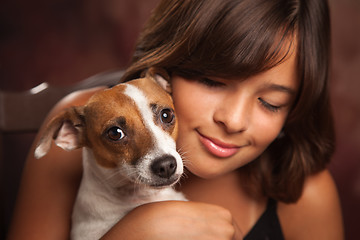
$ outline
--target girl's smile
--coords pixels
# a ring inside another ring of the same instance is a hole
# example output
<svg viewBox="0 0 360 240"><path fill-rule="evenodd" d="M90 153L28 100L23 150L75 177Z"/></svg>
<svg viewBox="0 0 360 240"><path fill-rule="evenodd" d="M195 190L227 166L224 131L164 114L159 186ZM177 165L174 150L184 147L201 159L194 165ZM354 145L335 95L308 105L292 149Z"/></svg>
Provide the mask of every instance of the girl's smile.
<svg viewBox="0 0 360 240"><path fill-rule="evenodd" d="M240 150L241 146L235 145L236 144L226 143L214 138L207 137L198 132L199 136L199 139L204 148L210 153L217 157L221 158L225 158L230 157L234 155Z"/></svg>

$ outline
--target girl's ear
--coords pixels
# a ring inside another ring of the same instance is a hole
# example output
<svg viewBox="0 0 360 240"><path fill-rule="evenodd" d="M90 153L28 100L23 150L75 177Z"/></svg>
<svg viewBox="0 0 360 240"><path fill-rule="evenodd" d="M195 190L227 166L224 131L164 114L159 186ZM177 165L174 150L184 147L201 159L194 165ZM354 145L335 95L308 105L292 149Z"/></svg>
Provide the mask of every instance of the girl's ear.
<svg viewBox="0 0 360 240"><path fill-rule="evenodd" d="M168 73L163 69L159 68L151 67L146 72L145 77L149 77L155 80L167 93L171 94L172 92L170 81L170 77Z"/></svg>

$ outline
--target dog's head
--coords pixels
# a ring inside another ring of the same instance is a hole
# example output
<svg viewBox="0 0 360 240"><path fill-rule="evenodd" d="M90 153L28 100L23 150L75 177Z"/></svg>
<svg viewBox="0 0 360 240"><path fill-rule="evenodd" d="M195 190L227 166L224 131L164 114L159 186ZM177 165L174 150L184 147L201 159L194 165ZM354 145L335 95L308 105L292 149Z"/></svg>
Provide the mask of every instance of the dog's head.
<svg viewBox="0 0 360 240"><path fill-rule="evenodd" d="M148 73L145 77L127 82L99 92L90 98L86 106L68 108L50 121L35 151L36 159L46 155L50 148L53 139L58 146L66 150L71 150L82 147L86 147L84 153L90 156L93 162L88 163L98 174L105 175L112 174L111 181L114 185L118 179L118 184L125 179L136 183L154 186L166 186L177 182L183 172L183 164L180 156L176 149L177 126L173 103L169 92L169 84L161 76ZM110 179L109 176L102 177Z"/></svg>

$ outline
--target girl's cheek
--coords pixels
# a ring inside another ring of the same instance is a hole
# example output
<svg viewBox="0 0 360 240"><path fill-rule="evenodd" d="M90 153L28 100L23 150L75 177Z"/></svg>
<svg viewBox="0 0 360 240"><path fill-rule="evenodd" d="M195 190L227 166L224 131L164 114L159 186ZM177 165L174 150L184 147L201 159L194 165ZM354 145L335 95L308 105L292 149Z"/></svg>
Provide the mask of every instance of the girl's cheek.
<svg viewBox="0 0 360 240"><path fill-rule="evenodd" d="M257 118L253 119L253 126L255 130L256 128L256 133L254 133L259 142L260 142L267 145L274 141L277 138L281 131L284 125L286 117L286 114L280 113L269 114L263 113L259 113Z"/></svg>

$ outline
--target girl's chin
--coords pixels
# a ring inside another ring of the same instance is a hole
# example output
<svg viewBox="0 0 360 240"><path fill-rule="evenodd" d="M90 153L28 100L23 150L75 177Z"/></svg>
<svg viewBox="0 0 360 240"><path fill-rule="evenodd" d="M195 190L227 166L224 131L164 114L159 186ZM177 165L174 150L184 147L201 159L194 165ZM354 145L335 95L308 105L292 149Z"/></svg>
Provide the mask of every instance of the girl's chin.
<svg viewBox="0 0 360 240"><path fill-rule="evenodd" d="M192 166L193 167L189 166L185 168L192 174L200 178L205 179L214 179L218 177L233 171L236 169L233 169L223 170L218 167L204 167L206 166L196 168Z"/></svg>
<svg viewBox="0 0 360 240"><path fill-rule="evenodd" d="M199 162L193 160L191 163L186 166L186 169L192 174L200 178L207 179L213 179L227 174L235 171L250 162L252 161L250 160L248 161L244 159L242 160L237 159L235 163L234 158L232 161L228 162L224 159L213 160L205 158L199 159ZM191 159L191 157L188 158Z"/></svg>

